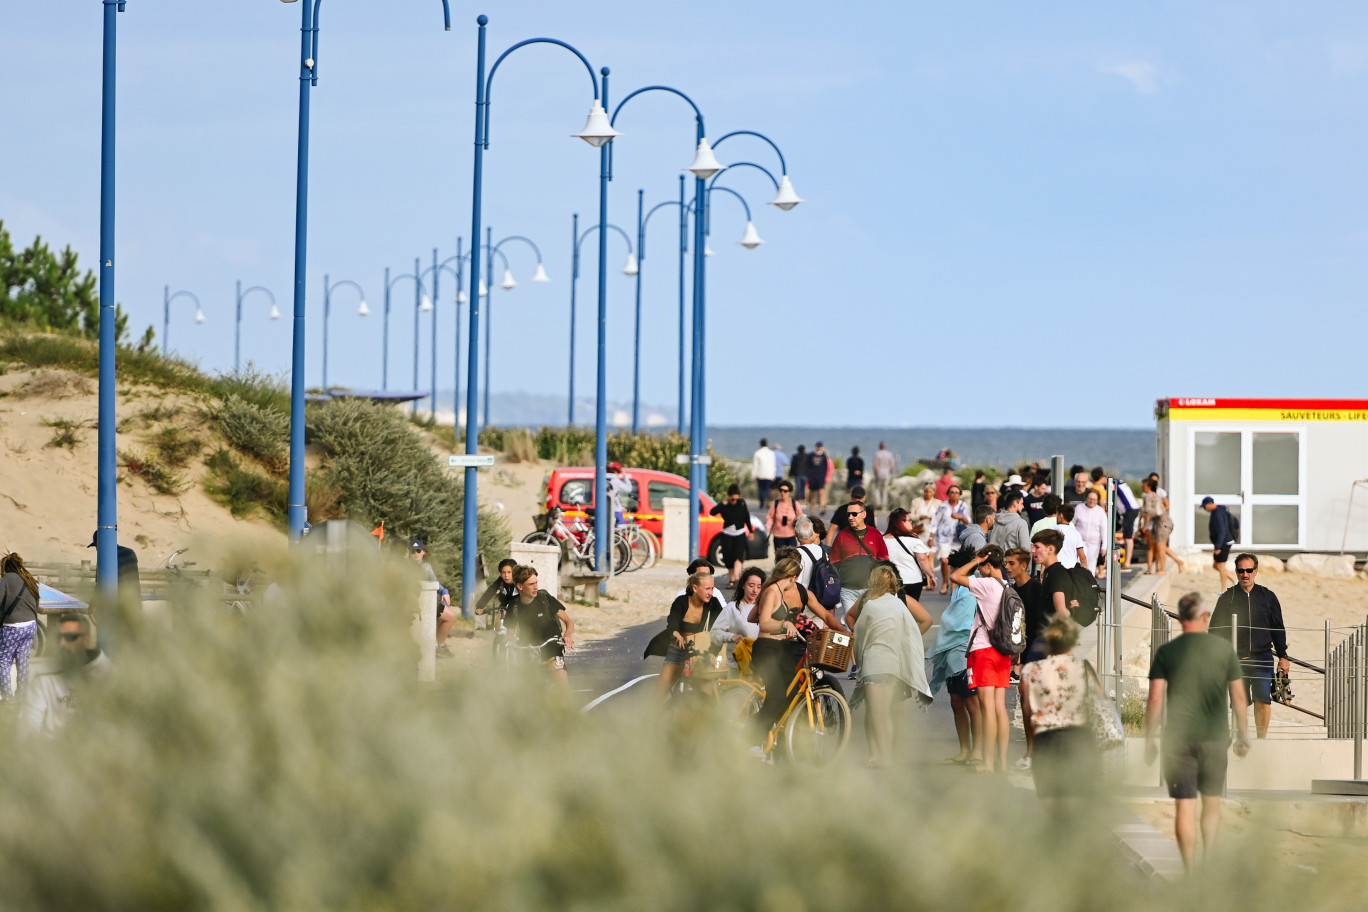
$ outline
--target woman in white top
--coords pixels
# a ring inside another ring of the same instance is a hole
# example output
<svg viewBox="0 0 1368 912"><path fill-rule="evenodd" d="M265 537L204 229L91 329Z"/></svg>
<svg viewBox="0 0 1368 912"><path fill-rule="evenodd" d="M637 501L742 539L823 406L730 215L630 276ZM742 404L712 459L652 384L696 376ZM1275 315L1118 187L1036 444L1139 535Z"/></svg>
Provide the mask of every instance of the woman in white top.
<svg viewBox="0 0 1368 912"><path fill-rule="evenodd" d="M932 568L930 548L915 534L915 525L907 509L899 508L890 513L885 534L889 558L898 570L903 595L919 602L922 590L929 579L934 586L935 580Z"/></svg>
<svg viewBox="0 0 1368 912"><path fill-rule="evenodd" d="M1023 684L1023 710L1034 722L1035 742L1031 767L1038 797L1056 814L1065 803L1087 797L1101 777L1100 758L1088 720L1087 701L1088 686L1085 663L1071 653L1079 638L1079 627L1068 617L1057 616L1045 629L1043 636L1051 655L1022 667L1021 676Z"/></svg>
<svg viewBox="0 0 1368 912"><path fill-rule="evenodd" d="M1099 555L1104 552L1107 529L1107 511L1100 506L1097 492L1090 488L1087 493L1085 503L1077 505L1072 525L1082 539L1088 569L1096 573L1099 579L1105 578L1106 566L1098 571Z"/></svg>
<svg viewBox="0 0 1368 912"><path fill-rule="evenodd" d="M734 598L720 613L711 629L711 640L734 646L728 659L733 667L740 667L735 651L737 647L742 647L745 640L753 641L759 634L759 625L747 620L757 604L764 580L764 572L757 567L748 567L743 572L734 589ZM749 643L743 649L744 666L749 666ZM744 673L748 668L740 668Z"/></svg>
<svg viewBox="0 0 1368 912"><path fill-rule="evenodd" d="M910 510L914 520L919 520L925 524L925 530L920 537L924 543L929 543L930 535L931 521L942 502L935 497L935 484L928 484L923 489L923 495L921 499L914 500Z"/></svg>

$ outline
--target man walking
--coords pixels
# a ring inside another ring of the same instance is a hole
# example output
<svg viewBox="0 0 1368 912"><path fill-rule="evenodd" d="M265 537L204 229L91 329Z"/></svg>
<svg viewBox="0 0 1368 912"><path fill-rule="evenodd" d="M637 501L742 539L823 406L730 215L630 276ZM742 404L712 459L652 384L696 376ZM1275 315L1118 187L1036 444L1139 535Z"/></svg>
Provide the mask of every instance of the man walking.
<svg viewBox="0 0 1368 912"><path fill-rule="evenodd" d="M888 505L889 490L892 478L896 469L896 457L887 449L886 442L880 441L878 449L872 460L875 505L880 509L886 509Z"/></svg>
<svg viewBox="0 0 1368 912"><path fill-rule="evenodd" d="M967 526L960 541L961 547L971 548L976 553L988 544L988 535L994 524L995 516L993 509L986 503L973 508L971 525Z"/></svg>
<svg viewBox="0 0 1368 912"><path fill-rule="evenodd" d="M759 509L763 511L767 509L769 505L771 489L776 477L776 461L774 451L770 449L766 438L761 438L759 442L760 446L753 455L752 466L752 475L757 484L759 505Z"/></svg>
<svg viewBox="0 0 1368 912"><path fill-rule="evenodd" d="M1226 567L1230 552L1237 538L1233 518L1225 505L1217 505L1211 496L1205 496L1202 501L1202 508L1209 513L1209 535L1213 548L1213 567L1218 573L1223 591L1237 583Z"/></svg>
<svg viewBox="0 0 1368 912"><path fill-rule="evenodd" d="M829 456L825 450L821 441L818 441L808 458L807 463L808 506L810 511L819 515L825 512L827 503L827 493L826 489L829 460Z"/></svg>
<svg viewBox="0 0 1368 912"><path fill-rule="evenodd" d="M835 614L843 624L848 611L868 587L869 575L877 561L889 559L885 538L873 527L866 524L866 509L863 503L854 502L846 507L846 526L840 529L833 541L829 559L841 582L841 604Z"/></svg>
<svg viewBox="0 0 1368 912"><path fill-rule="evenodd" d="M1211 617L1197 592L1182 596L1178 605L1182 635L1158 648L1149 672L1150 683L1146 709L1145 760L1150 765L1161 752L1156 742L1157 729L1166 712L1162 750L1164 778L1176 805L1175 834L1186 868L1190 871L1195 863L1197 839L1197 796L1202 795L1200 826L1204 851L1209 854L1217 835L1226 780L1228 735L1227 704L1233 705L1237 731L1233 749L1238 758L1248 754L1245 692L1239 660L1227 640L1206 631Z"/></svg>
<svg viewBox="0 0 1368 912"><path fill-rule="evenodd" d="M1278 598L1270 589L1256 584L1258 561L1254 554L1242 553L1234 560L1238 583L1224 592L1218 600L1212 619L1211 633L1233 644L1243 666L1246 695L1253 704L1257 738L1265 738L1270 724L1275 651L1278 669L1286 675L1290 670L1287 650L1286 631ZM1236 626L1235 640L1231 638L1231 626Z"/></svg>
<svg viewBox="0 0 1368 912"><path fill-rule="evenodd" d="M989 537L989 544L998 546L1003 552L1017 548L1030 549L1030 534L1028 525L1022 516L1023 500L1020 490L1010 490L1001 497L1001 507L995 518Z"/></svg>
<svg viewBox="0 0 1368 912"><path fill-rule="evenodd" d="M846 463L846 490L864 486L864 472L865 466L864 459L859 455L860 451L858 446L854 446Z"/></svg>
<svg viewBox="0 0 1368 912"><path fill-rule="evenodd" d="M959 483L953 469L947 465L943 470L942 476L935 481L935 494L937 500L944 501L947 497L947 491L952 485L957 487Z"/></svg>
<svg viewBox="0 0 1368 912"><path fill-rule="evenodd" d="M795 501L805 501L807 494L807 472L809 457L805 445L799 443L789 465L789 474L794 483L795 489Z"/></svg>

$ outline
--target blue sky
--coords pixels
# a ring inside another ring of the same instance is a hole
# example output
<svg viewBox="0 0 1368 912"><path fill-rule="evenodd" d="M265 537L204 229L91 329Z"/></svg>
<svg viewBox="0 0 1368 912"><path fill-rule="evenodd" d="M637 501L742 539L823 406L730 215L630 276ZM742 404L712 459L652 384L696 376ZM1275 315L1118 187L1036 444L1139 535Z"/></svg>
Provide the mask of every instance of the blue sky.
<svg viewBox="0 0 1368 912"><path fill-rule="evenodd" d="M764 131L783 147L797 192L810 201L788 213L763 205L773 192L759 172L739 170L724 181L747 196L766 245L751 253L736 245L745 221L735 199L715 196L709 279L709 420L716 424L1149 426L1154 398L1173 395L1362 396L1342 367L1356 362L1368 256L1368 5L1346 2L873 4L757 3L684 7L674 4L453 3L453 32L442 32L440 0L356 4L325 0L311 130L308 382L321 381L321 277L360 282L374 313L362 321L350 295L333 299L329 379L354 386L378 386L382 270L407 271L436 246L444 259L469 232L476 13L490 13L490 55L527 36L562 37L612 73L612 98L651 82L678 86L701 104L712 138L741 127ZM196 293L209 320L197 327L183 302L172 311L171 347L213 370L233 366L233 281L268 286L288 311L292 275L299 4L131 0L120 18L118 298L140 329L161 322L163 285ZM542 46L511 56L496 80L483 210L497 237L524 233L541 246L552 283L534 286L527 250L508 247L520 287L493 300L494 390L565 394L572 212L591 223L597 212L598 154L575 139L589 106L587 74L569 54ZM98 3L0 3L0 217L22 245L37 235L75 248L89 267L98 253L101 8ZM655 92L623 109L609 216L635 236L636 189L651 203L677 196L677 174L692 159L693 117L683 102ZM669 209L651 221L643 288L643 402L672 406L676 389L676 225ZM631 397L632 282L617 273L626 250L615 236L609 246L609 398ZM289 321L268 322L259 297L244 317L243 357L274 373L289 367ZM594 389L594 240L578 288L577 392ZM412 385L413 286L397 284L391 328L391 387ZM445 276L438 313L440 387L452 386L453 283ZM767 146L741 137L721 146L719 158L776 163ZM423 317L421 374L428 383L429 323Z"/></svg>

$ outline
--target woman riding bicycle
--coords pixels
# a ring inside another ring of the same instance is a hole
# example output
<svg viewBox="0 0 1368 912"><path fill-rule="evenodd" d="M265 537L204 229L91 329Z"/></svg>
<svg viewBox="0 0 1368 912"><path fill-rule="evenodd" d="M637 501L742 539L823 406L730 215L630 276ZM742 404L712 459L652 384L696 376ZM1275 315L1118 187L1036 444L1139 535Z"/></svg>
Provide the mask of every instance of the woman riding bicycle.
<svg viewBox="0 0 1368 912"><path fill-rule="evenodd" d="M684 594L676 598L671 606L665 631L653 638L645 652L645 656L665 654L665 661L657 682L656 695L663 700L683 673L683 666L690 656L690 649L695 635L711 629L721 609L720 603L714 599L714 582L711 566L696 571L689 576Z"/></svg>
<svg viewBox="0 0 1368 912"><path fill-rule="evenodd" d="M811 593L796 580L802 565L797 556L778 560L762 589L755 612L760 633L753 648L752 666L765 682L766 698L755 718L756 730L762 739L783 713L788 701L787 690L796 673L799 660L805 648L796 638L814 635L819 628L804 612L811 611L829 627L843 633L850 633L826 607L822 606Z"/></svg>

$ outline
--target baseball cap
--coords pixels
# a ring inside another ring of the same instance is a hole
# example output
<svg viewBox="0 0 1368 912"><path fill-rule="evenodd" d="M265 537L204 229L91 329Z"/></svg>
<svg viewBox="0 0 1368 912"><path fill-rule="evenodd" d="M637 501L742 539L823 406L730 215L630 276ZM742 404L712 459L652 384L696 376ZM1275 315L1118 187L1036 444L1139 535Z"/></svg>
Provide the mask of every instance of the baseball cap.
<svg viewBox="0 0 1368 912"><path fill-rule="evenodd" d="M823 442L819 440L815 442L815 446L819 446L817 447L823 446Z"/></svg>
<svg viewBox="0 0 1368 912"><path fill-rule="evenodd" d="M613 461L608 464L607 469L610 471L618 471L622 469L622 466L620 462Z"/></svg>
<svg viewBox="0 0 1368 912"><path fill-rule="evenodd" d="M1201 506L1206 507L1204 506L1210 505L1215 503L1214 498L1210 496L1205 496L1201 502Z"/></svg>
<svg viewBox="0 0 1368 912"><path fill-rule="evenodd" d="M414 540L411 545L411 550L416 553L417 552L426 550L425 542L421 540Z"/></svg>

